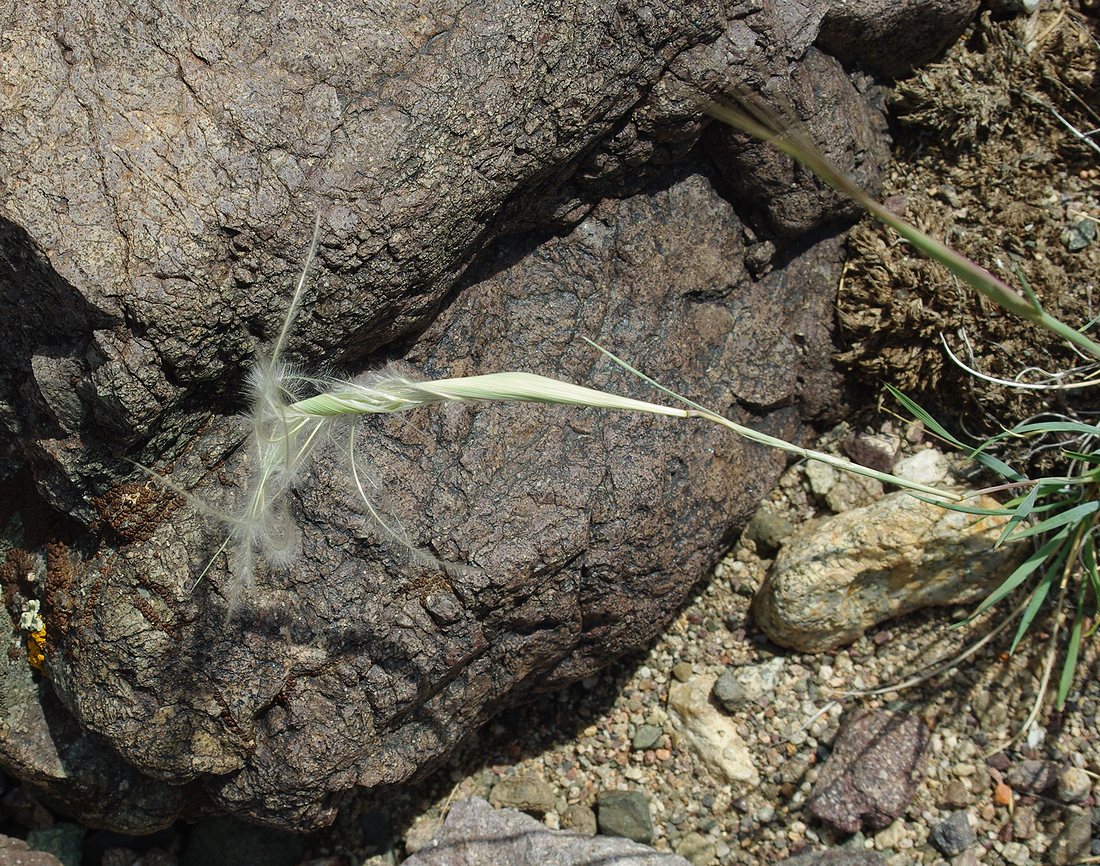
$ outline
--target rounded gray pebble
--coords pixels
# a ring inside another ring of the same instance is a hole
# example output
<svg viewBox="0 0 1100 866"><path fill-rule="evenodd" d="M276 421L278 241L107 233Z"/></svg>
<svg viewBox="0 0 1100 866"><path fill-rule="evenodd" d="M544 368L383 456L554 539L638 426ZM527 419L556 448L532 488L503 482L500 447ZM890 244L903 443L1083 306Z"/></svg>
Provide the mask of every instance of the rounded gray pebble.
<svg viewBox="0 0 1100 866"><path fill-rule="evenodd" d="M951 857L960 854L977 842L976 835L971 825L968 814L963 811L956 811L933 828L930 834L930 842L945 856Z"/></svg>
<svg viewBox="0 0 1100 866"><path fill-rule="evenodd" d="M597 824L601 834L623 837L639 842L648 844L653 838L653 828L649 802L646 796L640 792L620 790L602 792L597 799Z"/></svg>

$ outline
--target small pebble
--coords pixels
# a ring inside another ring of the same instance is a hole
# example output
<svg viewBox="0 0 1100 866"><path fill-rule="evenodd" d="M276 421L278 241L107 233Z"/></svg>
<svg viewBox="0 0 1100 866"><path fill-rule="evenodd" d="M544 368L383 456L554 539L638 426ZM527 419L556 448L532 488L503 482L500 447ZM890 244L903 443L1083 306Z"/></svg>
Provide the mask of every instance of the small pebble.
<svg viewBox="0 0 1100 866"><path fill-rule="evenodd" d="M1057 784L1059 773L1057 765L1050 761L1040 760L1024 760L1011 765L1005 774L1005 782L1016 791L1039 794L1043 793Z"/></svg>
<svg viewBox="0 0 1100 866"><path fill-rule="evenodd" d="M560 817L561 828L588 835L594 835L597 831L597 820L594 811L586 805L576 804L568 807Z"/></svg>
<svg viewBox="0 0 1100 866"><path fill-rule="evenodd" d="M1068 767L1060 774L1058 782L1058 799L1066 803L1077 803L1085 799L1091 791L1091 779L1086 771L1075 767Z"/></svg>
<svg viewBox="0 0 1100 866"><path fill-rule="evenodd" d="M1014 811L1012 822L1012 828L1013 836L1016 840L1025 841L1029 840L1035 837L1037 828L1035 811L1032 807L1026 806L1021 806Z"/></svg>
<svg viewBox="0 0 1100 866"><path fill-rule="evenodd" d="M645 794L635 791L613 790L602 792L597 799L597 823L599 830L602 834L624 837L636 842L648 843L653 840L653 827L649 802Z"/></svg>
<svg viewBox="0 0 1100 866"><path fill-rule="evenodd" d="M970 793L965 784L956 779L946 783L941 801L943 805L952 808L959 808L964 807L970 803Z"/></svg>
<svg viewBox="0 0 1100 866"><path fill-rule="evenodd" d="M634 749L643 751L652 748L661 738L663 734L663 729L655 725L645 724L641 724L637 729L630 743Z"/></svg>
<svg viewBox="0 0 1100 866"><path fill-rule="evenodd" d="M1033 861L1030 851L1026 846L1016 842L1011 842L1004 845L1001 849L1000 853L1004 861L1015 866L1033 866Z"/></svg>
<svg viewBox="0 0 1100 866"><path fill-rule="evenodd" d="M971 825L968 813L961 811L957 811L934 827L931 832L929 838L932 844L945 856L951 857L959 854L976 843L977 837Z"/></svg>
<svg viewBox="0 0 1100 866"><path fill-rule="evenodd" d="M900 842L905 838L908 832L905 821L898 819L882 830L875 834L874 839L875 848L879 850L894 849L898 847Z"/></svg>

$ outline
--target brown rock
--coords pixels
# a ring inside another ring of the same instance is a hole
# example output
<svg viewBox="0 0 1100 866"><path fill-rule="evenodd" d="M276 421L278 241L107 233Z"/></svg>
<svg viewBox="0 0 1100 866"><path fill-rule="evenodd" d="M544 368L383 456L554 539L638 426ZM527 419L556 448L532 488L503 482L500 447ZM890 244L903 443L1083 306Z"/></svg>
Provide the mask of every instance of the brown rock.
<svg viewBox="0 0 1100 866"><path fill-rule="evenodd" d="M845 0L832 6L822 23L818 44L845 62L857 62L893 76L903 76L916 65L932 59L953 40L955 34L970 21L979 5L979 0L923 0L913 3L898 3L893 0ZM907 42L896 42L887 35L895 32L909 32L913 38Z"/></svg>
<svg viewBox="0 0 1100 866"><path fill-rule="evenodd" d="M429 376L520 368L631 392L640 386L577 342L581 333L615 349L670 386L773 434L798 438L803 420L836 407L829 332L840 239L803 238L759 281L744 266L746 228L693 148L706 128L697 89L734 74L813 115L813 132L873 184L882 154L881 121L837 62L812 48L820 23L839 2L656 4L640 0L577 8L568 19L536 0L496 8L284 3L279 16L243 15L223 3L79 4L37 0L1 12L4 134L0 146L0 295L10 315L0 320L0 456L22 472L12 495L51 548L29 551L43 574L47 682L17 654L3 667L0 763L86 820L138 833L214 809L297 830L331 821L343 791L401 783L427 773L493 712L589 673L654 636L752 513L784 462L704 425L540 407L454 407L360 424L355 441L415 544L462 566L446 572L410 561L379 540L350 486L342 442L323 448L291 501L302 534L300 557L286 573L262 574L250 604L231 619L220 529L133 470L131 460L153 466L216 508L237 502L250 465L237 412L252 355L277 334L314 215L322 214L322 248L287 360L352 376L377 361L403 357ZM804 173L792 189L788 162L741 152L719 170L768 180L737 202L781 227L824 225L847 207Z"/></svg>
<svg viewBox="0 0 1100 866"><path fill-rule="evenodd" d="M1041 794L1055 787L1058 783L1060 768L1055 762L1042 760L1025 760L1012 764L1007 770L1004 779L1007 784L1017 791L1028 793Z"/></svg>
<svg viewBox="0 0 1100 866"><path fill-rule="evenodd" d="M1037 829L1036 813L1034 807L1020 806L1013 811L1012 818L1013 840L1026 841L1032 839L1036 835Z"/></svg>
<svg viewBox="0 0 1100 866"><path fill-rule="evenodd" d="M923 758L930 736L928 729L920 718L881 711L859 711L843 720L829 757L821 769L808 801L809 809L814 816L845 832L854 832L861 829L879 830L886 827L902 814L914 795L922 772Z"/></svg>
<svg viewBox="0 0 1100 866"><path fill-rule="evenodd" d="M540 779L531 777L512 776L503 778L491 787L489 802L496 807L505 807L540 815L555 810L556 790L548 783Z"/></svg>
<svg viewBox="0 0 1100 866"><path fill-rule="evenodd" d="M587 835L594 835L597 831L597 821L595 813L589 806L582 804L574 804L567 808L561 817L561 823L562 829L570 830Z"/></svg>
<svg viewBox="0 0 1100 866"><path fill-rule="evenodd" d="M961 781L957 779L953 779L946 784L942 799L942 804L947 807L956 809L968 806L971 800L971 795L965 784Z"/></svg>

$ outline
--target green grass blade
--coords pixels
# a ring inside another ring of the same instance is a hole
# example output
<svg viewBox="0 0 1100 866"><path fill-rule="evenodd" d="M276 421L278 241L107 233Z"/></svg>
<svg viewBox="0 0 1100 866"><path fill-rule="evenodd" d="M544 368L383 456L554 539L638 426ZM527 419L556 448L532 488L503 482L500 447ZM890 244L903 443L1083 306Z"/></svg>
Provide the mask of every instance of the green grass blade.
<svg viewBox="0 0 1100 866"><path fill-rule="evenodd" d="M1009 508L989 508L967 505L960 502L948 502L919 495L913 494L915 498L923 502L936 505L945 509L961 513L979 516L1010 516L1015 512Z"/></svg>
<svg viewBox="0 0 1100 866"><path fill-rule="evenodd" d="M1100 452L1094 453L1086 453L1063 449L1061 453L1068 458L1072 460L1077 460L1090 465L1100 465ZM1068 479L1066 483L1079 481L1079 479Z"/></svg>
<svg viewBox="0 0 1100 866"><path fill-rule="evenodd" d="M1100 436L1100 426L1086 424L1078 422L1066 421L1052 421L1048 422L1033 422L1018 425L1006 433L998 434L997 438L1004 438L1014 433L1047 432L1070 432L1085 435Z"/></svg>
<svg viewBox="0 0 1100 866"><path fill-rule="evenodd" d="M1074 620L1068 644L1055 701L1055 708L1060 711L1064 708L1069 691L1075 677L1083 629L1084 614L1085 584L1082 582L1079 588Z"/></svg>
<svg viewBox="0 0 1100 866"><path fill-rule="evenodd" d="M961 449L969 451L970 447L958 439L945 428L929 413L918 404L902 392L888 383L886 389L909 413L922 422L925 427L951 444Z"/></svg>
<svg viewBox="0 0 1100 866"><path fill-rule="evenodd" d="M995 605L1022 583L1045 562L1051 557L1068 536L1069 528L1063 528L1033 553L1005 579L1000 586L991 593L978 607L970 618L971 620Z"/></svg>
<svg viewBox="0 0 1100 866"><path fill-rule="evenodd" d="M1097 566L1097 556L1094 537L1091 531L1085 537L1080 554L1082 566L1085 574L1085 581L1089 586L1093 594L1094 605L1100 607L1100 573ZM1088 632L1089 637L1100 628L1100 617L1098 617Z"/></svg>
<svg viewBox="0 0 1100 866"><path fill-rule="evenodd" d="M1100 510L1100 501L1093 500L1071 507L1056 515L1019 531L1011 539L1016 540L1028 537L1062 527L1068 524L1076 524L1086 517Z"/></svg>
<svg viewBox="0 0 1100 866"><path fill-rule="evenodd" d="M1030 491L1015 510L1011 518L1005 525L1000 535L994 545L994 549L999 548L1018 525L1032 514L1041 485L1037 484L1032 487Z"/></svg>
<svg viewBox="0 0 1100 866"><path fill-rule="evenodd" d="M872 469L832 455L805 448L734 422L679 394L656 381L601 346L585 338L586 342L606 356L609 360L668 395L692 408L688 412L694 417L700 417L725 427L745 439L807 459L822 463L847 472L875 479L883 483L899 487L911 492L937 497L936 503L955 501L961 498L957 493L936 488Z"/></svg>
<svg viewBox="0 0 1100 866"><path fill-rule="evenodd" d="M1049 567L1044 573L1042 580L1037 584L1030 597L1028 605L1020 621L1009 649L1009 653L1014 653L1022 639L1029 629L1051 587L1057 579L1060 565L1056 562ZM1063 556L1060 561L1065 561Z"/></svg>
<svg viewBox="0 0 1100 866"><path fill-rule="evenodd" d="M985 449L993 443L991 439L976 448L972 448L967 452L967 457L977 462L986 468L1005 478L1015 481L1027 481L1026 477L999 459L987 453Z"/></svg>
<svg viewBox="0 0 1100 866"><path fill-rule="evenodd" d="M889 226L924 254L936 261L968 285L1013 314L1046 328L1096 358L1100 358L1100 346L1083 334L1045 312L1037 301L1033 303L984 268L913 226L873 199L850 177L832 165L812 141L791 124L786 124L771 110L748 95L742 95L737 105L713 104L707 109L712 116L764 141L768 142L800 163L837 190L851 198L878 220Z"/></svg>
<svg viewBox="0 0 1100 866"><path fill-rule="evenodd" d="M886 388L908 412L923 423L925 427L944 440L966 452L968 456L999 475L1014 481L1027 480L1024 476L1000 460L983 452L981 447L976 449L964 443L948 431L929 413L914 401L892 386L887 383Z"/></svg>
<svg viewBox="0 0 1100 866"><path fill-rule="evenodd" d="M1018 261L1012 261L1012 269L1020 283L1025 295L1036 310L1042 312L1043 308L1041 303L1034 291L1026 275Z"/></svg>

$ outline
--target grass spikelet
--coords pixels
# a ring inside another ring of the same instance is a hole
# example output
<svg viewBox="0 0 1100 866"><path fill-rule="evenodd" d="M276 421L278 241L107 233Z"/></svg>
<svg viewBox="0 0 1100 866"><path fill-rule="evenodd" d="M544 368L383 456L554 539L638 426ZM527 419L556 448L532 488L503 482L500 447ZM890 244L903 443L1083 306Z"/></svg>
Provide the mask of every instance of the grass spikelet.
<svg viewBox="0 0 1100 866"><path fill-rule="evenodd" d="M476 401L551 404L645 413L681 419L698 418L721 425L747 439L932 496L958 498L952 494L881 473L835 457L805 449L739 425L659 385L607 351L600 349L611 360L685 405L680 407L634 399L527 372L501 372L457 378L418 381L398 367L384 368L357 381L313 378L281 360L287 338L298 311L319 240L318 220L303 270L282 326L269 354L259 356L249 377L251 477L240 506L226 513L211 508L186 492L191 503L227 526L227 537L197 580L201 579L222 552L229 551L231 579L225 591L231 610L240 604L262 569L283 570L292 567L299 550L300 534L287 504L288 494L303 477L314 449L330 434L335 423L368 415L402 412L439 403ZM350 477L368 516L384 538L419 557L441 564L415 547L395 518L387 515L379 504L380 487L354 452L354 430L347 449ZM172 489L179 489L169 480L157 477Z"/></svg>

